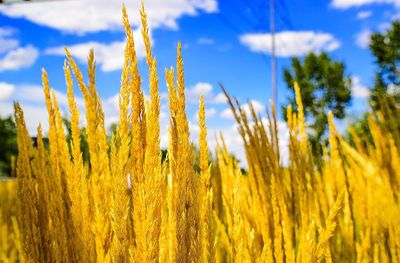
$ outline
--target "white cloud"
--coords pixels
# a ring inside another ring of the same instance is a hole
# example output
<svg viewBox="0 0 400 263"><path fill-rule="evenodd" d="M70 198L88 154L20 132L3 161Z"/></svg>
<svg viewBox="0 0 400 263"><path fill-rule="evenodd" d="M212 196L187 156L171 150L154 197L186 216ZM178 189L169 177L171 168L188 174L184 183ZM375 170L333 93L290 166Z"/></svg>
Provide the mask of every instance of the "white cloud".
<svg viewBox="0 0 400 263"><path fill-rule="evenodd" d="M0 100L0 116L8 116L13 114L13 109L12 100L19 100L23 109L28 130L31 135L35 136L37 132L37 128L40 122L45 133L48 131L48 114L45 105L43 92L41 86L29 85L17 86L11 96L7 96L4 101ZM222 133L226 144L229 146L228 150L238 158L242 167L247 167L247 163L244 149L242 139L238 132L236 124L232 125L230 124L224 127L214 128L208 125L208 136L209 148L212 152L216 149L217 143L216 134ZM119 121L119 112L117 100L118 95L114 95L103 100L103 109L105 116L105 123L107 129L110 125ZM287 163L289 157L287 145L289 140L286 124L282 121L278 121L279 145L283 164ZM168 113L161 112L160 127L161 125L160 143L162 148L168 148L168 126L169 118L167 118ZM63 114L67 114L68 110L67 107L66 94L60 91L56 91L56 95ZM193 142L198 143L199 133L199 127L197 122L189 122L190 135ZM83 100L79 95L76 99L80 109L81 121L84 125L85 112L83 108ZM253 104L257 112L260 113L266 108L260 102L252 100ZM213 107L206 110L206 117L209 118L217 112ZM248 104L242 105L248 113ZM264 117L263 122L268 125Z"/></svg>
<svg viewBox="0 0 400 263"><path fill-rule="evenodd" d="M36 135L38 125L41 124L44 131L46 132L48 128L48 116L45 104L45 99L42 87L37 85L16 85L5 83L0 83L0 97L5 98L0 100L0 116L8 116L14 113L13 105L13 101L18 101L21 105L24 111L25 119L29 133L32 135ZM60 91L55 90L56 97L61 110L62 114L68 114L68 99L66 94ZM84 123L84 103L82 97L76 96L75 100L81 111L81 119ZM13 91L7 96L3 96L3 88L9 86L8 89Z"/></svg>
<svg viewBox="0 0 400 263"><path fill-rule="evenodd" d="M214 137L222 133L224 140L229 152L235 155L240 161L240 166L247 167L247 162L242 138L238 131L238 127L236 123L233 125L224 127L216 129L214 128L208 128L208 138L209 148L212 150L216 149L218 140ZM283 121L278 120L277 123L279 143L279 147L281 159L281 163L284 165L287 165L289 161L289 151L288 147L289 143L289 130L286 123ZM262 118L262 121L266 128L269 126L268 120L266 118ZM198 137L192 135L192 137L196 143L198 141ZM251 127L254 123L250 123Z"/></svg>
<svg viewBox="0 0 400 263"><path fill-rule="evenodd" d="M8 37L12 35L14 31L15 30L9 27L0 27L0 37Z"/></svg>
<svg viewBox="0 0 400 263"><path fill-rule="evenodd" d="M48 115L45 103L45 99L42 87L35 85L24 85L14 86L14 92L9 96L4 96L4 101L2 98L3 93L1 92L4 84L0 83L0 116L8 116L14 113L13 105L13 101L19 101L24 111L26 124L29 132L32 136L36 135L38 125L41 124L44 132L48 132ZM118 94L105 99L104 99L102 104L105 117L105 127L108 129L110 125L119 121ZM66 93L56 90L55 91L58 103L62 114L65 116L69 116L68 99ZM86 124L85 116L84 101L82 97L76 94L75 100L80 111L80 122L82 126ZM12 86L14 85L8 84L6 84Z"/></svg>
<svg viewBox="0 0 400 263"><path fill-rule="evenodd" d="M7 117L13 114L14 112L13 108L13 104L7 101L1 101L0 99L0 116L3 117Z"/></svg>
<svg viewBox="0 0 400 263"><path fill-rule="evenodd" d="M189 103L199 103L200 96L204 97L206 103L211 103L215 104L224 103L227 101L223 98L225 97L223 93L214 94L213 90L213 86L209 83L205 82L200 82L195 84L195 85L191 87L186 89L186 97Z"/></svg>
<svg viewBox="0 0 400 263"><path fill-rule="evenodd" d="M197 44L206 45L210 45L214 43L214 40L211 38L206 37L202 37L200 38L199 38L197 42L199 43Z"/></svg>
<svg viewBox="0 0 400 263"><path fill-rule="evenodd" d="M44 1L33 4L23 3L16 5L2 5L0 8L0 13L10 17L20 18L24 18L34 23L56 29L64 32L82 34L107 30L121 29L121 8L124 1L130 16L131 23L137 27L140 23L140 18L139 13L141 1L105 0L72 0L70 1ZM164 27L174 29L178 27L176 21L182 16L187 15L194 16L201 12L211 13L218 11L217 0L171 0L167 1L153 0L144 0L145 7L148 14L149 22L153 28Z"/></svg>
<svg viewBox="0 0 400 263"><path fill-rule="evenodd" d="M218 5L216 0L193 0L191 1L193 5L200 9L202 9L206 12L208 13L212 13L218 11Z"/></svg>
<svg viewBox="0 0 400 263"><path fill-rule="evenodd" d="M362 20L367 18L371 16L372 15L372 11L361 11L357 13L357 19Z"/></svg>
<svg viewBox="0 0 400 263"><path fill-rule="evenodd" d="M40 123L45 134L48 132L48 113L46 108L43 90L40 86L30 85L23 85L21 86L16 86L14 93L4 100L0 99L0 116L11 116L14 112L13 105L13 101L18 101L23 109L26 123L28 131L31 136L36 136L38 126ZM104 122L107 130L111 124L119 122L119 111L117 99L118 98L118 94L107 98L102 101L102 105L105 118ZM69 116L69 110L68 106L67 95L60 91L55 91L61 112L62 116ZM78 95L75 100L80 111L80 123L83 127L86 125L84 103L83 99ZM161 121L166 121L165 113L161 111ZM0 92L0 96L4 94ZM166 131L165 135L169 135ZM2 86L0 84L0 91Z"/></svg>
<svg viewBox="0 0 400 263"><path fill-rule="evenodd" d="M8 100L14 92L15 90L15 86L11 84L3 82L0 82L0 101Z"/></svg>
<svg viewBox="0 0 400 263"><path fill-rule="evenodd" d="M367 29L365 29L357 34L356 39L356 43L359 47L363 48L367 48L369 45L370 40L371 36L371 31Z"/></svg>
<svg viewBox="0 0 400 263"><path fill-rule="evenodd" d="M400 5L400 1L398 0L332 0L331 5L336 8L343 9L345 9L353 7L358 7L371 4L393 4L397 6L399 6Z"/></svg>
<svg viewBox="0 0 400 263"><path fill-rule="evenodd" d="M256 100L250 100L250 102L241 105L241 106L244 111L247 115L249 117L251 116L250 103L251 103L253 107L256 114L259 114L265 111L265 105L260 102ZM229 107L221 112L220 117L221 117L225 119L234 119L233 113Z"/></svg>
<svg viewBox="0 0 400 263"><path fill-rule="evenodd" d="M301 56L313 51L317 52L326 51L333 51L340 47L340 43L332 34L309 31L283 31L275 34L276 42L276 52L277 56L286 57L297 56ZM271 41L271 34L267 33L252 33L239 36L242 44L248 47L251 51L261 53L271 53L272 48Z"/></svg>
<svg viewBox="0 0 400 263"><path fill-rule="evenodd" d="M12 35L14 31L13 29L6 27L0 27L0 54L4 52L8 51L15 48L19 45L19 41L17 39L11 38Z"/></svg>
<svg viewBox="0 0 400 263"><path fill-rule="evenodd" d="M26 124L28 131L31 136L37 136L37 131L38 125L41 124L44 131L48 131L48 117L46 108L44 107L32 105L22 103L21 106L23 110ZM13 103L8 101L2 102L0 100L0 116L7 117L14 114Z"/></svg>
<svg viewBox="0 0 400 263"><path fill-rule="evenodd" d="M214 101L217 103L227 103L227 99L224 93L220 92L222 93L218 93L215 97Z"/></svg>
<svg viewBox="0 0 400 263"><path fill-rule="evenodd" d="M38 125L41 124L43 131L48 131L48 116L47 111L45 107L21 103L21 106L24 112L24 116L26 124L28 131L31 136L37 136L37 131ZM0 115L5 117L14 114L14 110L12 102L0 102Z"/></svg>
<svg viewBox="0 0 400 263"><path fill-rule="evenodd" d="M117 70L122 68L123 64L124 57L125 41L118 41L105 44L106 43L93 42L89 42L68 46L67 47L73 56L77 58L81 63L86 63L87 59L90 49L94 49L96 61L100 66L101 70L107 72ZM138 59L141 59L145 57L145 48L142 36L140 30L136 30L133 32L135 43L135 47ZM53 47L46 50L44 54L53 55L60 55L64 56L65 52L64 47L58 46L60 47ZM151 42L154 44L154 41Z"/></svg>
<svg viewBox="0 0 400 263"><path fill-rule="evenodd" d="M381 33L382 32L386 31L390 29L392 24L391 22L383 22L378 25L378 29ZM399 20L400 18L400 14L397 15L399 16L396 15L391 19L395 20Z"/></svg>
<svg viewBox="0 0 400 263"><path fill-rule="evenodd" d="M210 151L214 153L217 146L217 140L216 136L219 136L220 132L223 134L225 142L229 147L228 148L229 152L234 154L240 161L240 165L246 167L246 158L242 140L240 135L238 132L236 124L228 124L228 125L217 128L207 124L207 140ZM168 140L169 118L164 118L160 120L161 129L160 138L160 144L163 149L168 148ZM193 122L189 121L189 125L190 137L193 143L198 145L199 139L199 131L200 131L198 123L197 115L192 119L197 120ZM215 109L211 108L206 110L206 121L210 118Z"/></svg>
<svg viewBox="0 0 400 263"><path fill-rule="evenodd" d="M213 117L217 114L217 110L214 108L206 108L205 111L206 119L212 118ZM200 120L198 118L198 113L197 110L193 117L193 119L197 120L196 121Z"/></svg>
<svg viewBox="0 0 400 263"><path fill-rule="evenodd" d="M44 92L42 87L37 85L21 85L16 88L14 95L13 93L13 99L19 101L26 102L38 105L44 105L45 101ZM66 94L60 91L56 90L55 91L58 103L61 107L65 107L68 106L68 98ZM76 96L75 100L79 108L83 109L84 105L84 101L82 97Z"/></svg>
<svg viewBox="0 0 400 263"><path fill-rule="evenodd" d="M31 45L27 45L24 47L19 46L19 40L12 36L16 30L12 28L8 27L0 27L0 54L3 54L0 57L0 72L8 70L18 70L22 68L26 68L32 65L36 60L38 56L38 50Z"/></svg>
<svg viewBox="0 0 400 263"><path fill-rule="evenodd" d="M220 117L225 119L229 119L233 120L234 118L233 114L230 108L227 108L220 113Z"/></svg>
<svg viewBox="0 0 400 263"><path fill-rule="evenodd" d="M2 53L17 47L19 45L19 41L15 39L5 39L0 37L0 53Z"/></svg>
<svg viewBox="0 0 400 263"><path fill-rule="evenodd" d="M194 100L192 101L198 100L200 96L208 97L211 92L212 92L213 88L211 84L202 82L196 83L193 87L186 90L187 96L189 100Z"/></svg>
<svg viewBox="0 0 400 263"><path fill-rule="evenodd" d="M205 114L206 112L206 117L210 118L216 115L217 111L215 108L207 108Z"/></svg>
<svg viewBox="0 0 400 263"><path fill-rule="evenodd" d="M370 94L370 90L366 86L361 83L361 81L360 77L356 76L353 76L352 79L352 85L351 90L352 88L352 94L354 98L368 98Z"/></svg>
<svg viewBox="0 0 400 263"><path fill-rule="evenodd" d="M41 124L44 132L48 132L48 115L45 103L45 99L42 87L37 85L18 85L16 86L4 83L0 83L0 116L8 116L14 113L13 105L13 101L19 101L24 111L26 124L29 132L32 136L36 135L38 125ZM105 127L108 129L112 123L118 123L119 119L118 94L117 94L102 100L102 106L105 117ZM55 92L60 109L63 116L69 116L68 99L66 93L55 89ZM80 94L75 94L75 101L80 111L80 122L82 126L86 125L84 101ZM14 90L11 95L7 95L1 91L6 86L14 86ZM161 118L165 119L165 113L161 112Z"/></svg>
<svg viewBox="0 0 400 263"><path fill-rule="evenodd" d="M29 66L33 65L37 58L39 53L37 49L31 45L27 45L27 46L14 49L8 52L4 57L0 58L0 72L8 70L18 70L24 68L31 67Z"/></svg>
<svg viewBox="0 0 400 263"><path fill-rule="evenodd" d="M220 140L219 136L221 133L223 137L228 149L229 153L233 154L237 158L238 158L240 162L240 166L247 167L247 162L242 138L240 135L236 124L218 129L208 129L208 134L209 134L208 138L209 148L214 151L217 147L217 142ZM218 135L218 139L214 136Z"/></svg>
<svg viewBox="0 0 400 263"><path fill-rule="evenodd" d="M400 93L400 86L398 85L393 84L389 84L388 89L388 94L393 95L399 95Z"/></svg>

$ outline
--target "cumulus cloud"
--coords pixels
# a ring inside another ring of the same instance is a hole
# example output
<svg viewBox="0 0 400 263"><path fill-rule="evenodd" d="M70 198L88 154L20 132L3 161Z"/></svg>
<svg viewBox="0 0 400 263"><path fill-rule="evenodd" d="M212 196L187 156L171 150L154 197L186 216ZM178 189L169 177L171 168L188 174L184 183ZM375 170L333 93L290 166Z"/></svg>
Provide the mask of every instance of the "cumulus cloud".
<svg viewBox="0 0 400 263"><path fill-rule="evenodd" d="M18 46L19 43L18 40L14 39L5 39L0 37L0 53L2 53L14 48Z"/></svg>
<svg viewBox="0 0 400 263"><path fill-rule="evenodd" d="M12 35L14 31L15 30L9 27L0 27L0 37L7 37Z"/></svg>
<svg viewBox="0 0 400 263"><path fill-rule="evenodd" d="M19 41L16 39L12 38L12 35L14 31L13 29L6 27L0 27L0 54L13 49L17 47L19 45Z"/></svg>
<svg viewBox="0 0 400 263"><path fill-rule="evenodd" d="M332 6L336 8L343 9L345 9L353 7L358 7L371 4L393 4L397 6L400 6L400 1L398 0L333 0L331 3Z"/></svg>
<svg viewBox="0 0 400 263"><path fill-rule="evenodd" d="M241 167L247 167L247 162L242 138L238 131L237 123L233 125L229 125L218 129L210 128L208 130L208 140L210 149L216 149L218 139L214 136L221 133L227 146L229 152L235 155L235 157L239 159ZM289 143L289 130L286 123L284 121L278 120L277 123L279 143L279 147L281 159L281 163L286 166L289 162L289 151L288 147ZM262 122L268 131L269 123L266 118L262 118ZM195 134L192 138L196 141L198 140ZM251 127L254 123L249 123Z"/></svg>
<svg viewBox="0 0 400 263"><path fill-rule="evenodd" d="M11 84L3 82L0 82L0 101L8 100L14 92L15 90L15 86Z"/></svg>
<svg viewBox="0 0 400 263"><path fill-rule="evenodd" d="M19 101L26 102L38 105L44 105L45 103L45 99L43 89L41 86L35 85L20 85L15 89L15 93L13 95L13 99ZM60 91L56 90L55 91L58 103L61 107L65 107L68 106L68 98L66 94ZM84 106L84 102L82 97L76 96L75 101L76 102L78 107L82 109Z"/></svg>
<svg viewBox="0 0 400 263"><path fill-rule="evenodd" d="M372 12L370 11L361 11L357 13L357 19L362 20L367 18L371 16L372 14Z"/></svg>
<svg viewBox="0 0 400 263"><path fill-rule="evenodd" d="M340 47L340 43L332 34L309 31L283 31L275 34L276 44L276 52L277 56L286 57L297 56L301 56L313 51L317 52L326 51L333 51ZM240 35L240 42L254 52L270 54L272 49L271 40L271 34L267 33L252 33L248 34Z"/></svg>
<svg viewBox="0 0 400 263"><path fill-rule="evenodd" d="M45 133L48 129L48 114L46 109L44 93L42 87L37 85L14 85L7 83L0 83L0 116L7 116L13 114L13 101L19 101L25 113L25 118L29 132L32 136L36 135L38 125L41 124ZM102 99L102 107L105 118L105 127L108 129L110 125L119 122L119 104L118 102L119 93ZM69 116L68 98L66 93L59 90L55 90L56 97L62 114L65 116ZM86 125L84 101L80 94L76 94L75 101L80 111L80 123L83 127ZM167 120L167 114L162 110L160 114L161 121ZM3 92L4 87L9 90L13 92Z"/></svg>
<svg viewBox="0 0 400 263"><path fill-rule="evenodd" d="M32 136L36 135L38 125L41 124L44 132L48 132L48 114L46 109L45 100L42 87L34 85L19 85L15 86L11 84L4 83L0 83L0 116L8 116L13 114L13 101L19 101L24 111L26 124L29 132ZM102 104L105 117L105 127L109 128L111 124L119 122L118 94L104 99ZM56 96L62 113L65 117L69 115L68 100L67 94L61 91L55 90ZM86 125L84 103L83 97L76 96L75 100L80 111L80 122L82 126ZM12 94L9 96L5 96L2 91L4 85L13 86L14 88Z"/></svg>
<svg viewBox="0 0 400 263"><path fill-rule="evenodd" d="M193 103L198 103L201 95L202 96L204 97L206 103L213 103L217 104L221 103L225 103L226 101L224 94L222 93L215 94L213 90L213 86L209 83L205 82L200 82L195 84L195 85L191 87L186 89L186 97L188 102Z"/></svg>
<svg viewBox="0 0 400 263"><path fill-rule="evenodd" d="M30 136L35 136L37 133L37 128L40 122L44 130L48 130L47 116L47 112L44 103L39 103L40 105L30 102L25 102L20 99L23 91L14 85L6 83L2 83L0 87L0 93L2 97L3 91L4 86L12 86L13 92L2 100L0 98L0 116L6 117L14 114L13 101L18 101L21 105L24 112L25 119L28 131L32 135ZM33 92L34 97L37 98L37 94ZM28 97L29 94L25 95Z"/></svg>
<svg viewBox="0 0 400 263"><path fill-rule="evenodd" d="M121 8L124 1L130 16L131 23L135 26L140 25L140 17L138 14L140 7L140 1L106 0L72 0L70 1L45 1L32 4L23 3L16 5L2 5L0 8L0 13L7 16L17 18L24 18L34 23L56 29L64 32L71 33L82 34L107 30L121 29ZM167 1L151 0L144 1L150 24L153 28L163 27L174 29L178 28L177 19L185 15L195 16L201 12L210 13L218 11L217 0L171 0Z"/></svg>
<svg viewBox="0 0 400 263"><path fill-rule="evenodd" d="M393 84L389 84L388 89L388 94L393 95L399 95L400 93L400 86L398 85Z"/></svg>
<svg viewBox="0 0 400 263"><path fill-rule="evenodd" d="M220 117L225 119L229 119L233 120L234 118L234 117L230 108L227 108L220 113Z"/></svg>
<svg viewBox="0 0 400 263"><path fill-rule="evenodd" d="M0 91L4 91L3 87L9 87L5 89L12 90L9 95L5 95L5 91L0 93L0 116L7 116L13 114L13 109L12 100L19 100L23 109L28 130L31 136L35 136L37 132L37 128L40 122L45 133L48 131L48 114L45 105L43 92L41 86L29 85L24 85L16 86L6 83L0 83ZM238 132L236 124L228 124L228 125L216 128L208 125L208 140L210 150L214 150L218 144L215 135L221 132L227 145L229 145L229 151L237 157L240 161L240 165L246 167L247 165L245 153L241 137ZM118 95L116 95L103 99L103 109L105 116L105 124L107 129L113 123L119 122ZM284 122L278 121L279 146L281 151L282 161L283 164L287 163L289 157L287 145L289 140L287 127ZM161 111L160 127L161 125L160 143L162 148L168 148L168 130L169 122L168 113ZM56 91L56 95L63 114L67 116L68 112L66 97L66 93L60 91ZM197 122L189 122L189 126L191 139L194 143L198 143L199 133L199 127ZM83 99L77 96L76 100L81 113L81 125L85 126L85 113L83 105ZM252 100L254 106L257 113L261 113L265 108L260 102ZM207 118L209 118L217 113L216 109L209 107L206 111ZM243 107L246 112L250 112L247 104L244 104ZM267 127L269 123L265 118L262 120Z"/></svg>
<svg viewBox="0 0 400 263"><path fill-rule="evenodd" d="M222 134L226 145L228 146L228 151L236 157L240 162L240 166L247 167L247 163L244 146L243 145L243 141L238 131L238 128L236 124L232 125L228 125L224 127L217 129L208 129L208 138L209 148L213 150L216 149L219 138L216 138L216 135Z"/></svg>
<svg viewBox="0 0 400 263"><path fill-rule="evenodd" d="M217 143L220 138L219 136L221 133L228 148L228 151L236 157L240 162L240 166L247 167L247 162L244 148L242 139L240 135L236 124L229 124L220 128L207 127L207 139L209 150L214 153L217 146ZM199 133L200 129L198 123L190 122L189 123L190 140L196 145L198 145L199 139ZM162 132L160 135L160 144L162 149L168 148L168 132ZM161 122L161 131L168 131L169 127L168 122Z"/></svg>
<svg viewBox="0 0 400 263"><path fill-rule="evenodd" d="M67 46L73 57L77 58L79 62L84 63L87 61L87 57L91 49L95 50L96 63L100 65L100 70L107 72L117 70L121 68L123 64L124 42L122 41L120 42L114 42L107 44L96 42L87 42L69 46ZM50 55L59 55L64 56L65 52L64 47L61 46L49 48L45 50L45 54Z"/></svg>
<svg viewBox="0 0 400 263"><path fill-rule="evenodd" d="M363 48L367 48L369 45L370 40L371 36L371 31L367 29L365 29L357 34L356 39L356 43L359 47Z"/></svg>
<svg viewBox="0 0 400 263"><path fill-rule="evenodd" d="M199 38L197 42L199 43L197 44L206 45L210 45L214 43L214 40L211 38L206 37L202 37L200 38Z"/></svg>
<svg viewBox="0 0 400 263"><path fill-rule="evenodd" d="M68 46L67 47L73 56L77 58L81 63L86 63L87 59L90 49L94 49L96 61L100 66L100 70L107 72L116 70L121 69L123 65L124 55L125 41L118 41L105 44L106 43L93 42L89 42ZM133 33L135 41L135 48L137 53L137 57L141 59L145 57L145 48L142 36L139 30L135 30ZM60 46L58 47L53 47L46 50L44 54L53 55L60 55L64 56L65 52L64 47Z"/></svg>
<svg viewBox="0 0 400 263"><path fill-rule="evenodd" d="M208 119L213 117L217 114L217 110L214 108L207 108L205 109L206 119ZM200 120L198 118L198 112L197 110L193 117L193 119L197 120L196 121Z"/></svg>
<svg viewBox="0 0 400 263"><path fill-rule="evenodd" d="M27 128L30 135L35 137L37 134L37 129L39 124L41 124L43 130L46 131L48 130L48 117L46 108L43 105L43 107L27 104L22 103L21 106L23 110ZM13 104L10 102L0 102L0 116L9 116L14 113Z"/></svg>
<svg viewBox="0 0 400 263"><path fill-rule="evenodd" d="M368 98L370 94L370 90L366 86L361 83L361 81L360 77L356 76L353 76L352 79L352 85L351 89L353 97L356 98Z"/></svg>
<svg viewBox="0 0 400 263"><path fill-rule="evenodd" d="M252 105L256 114L263 113L261 112L265 111L265 105L260 102L256 100L250 100L250 102L241 105L241 106L245 113L249 116L251 116L250 104ZM220 113L220 117L225 119L229 119L233 120L234 118L233 114L230 108L227 108Z"/></svg>
<svg viewBox="0 0 400 263"><path fill-rule="evenodd" d="M206 117L209 118L210 118L216 115L217 111L215 108L207 108L205 112L206 113Z"/></svg>
<svg viewBox="0 0 400 263"><path fill-rule="evenodd" d="M16 31L15 29L8 27L0 27L0 72L10 70L17 70L31 66L36 60L38 56L38 51L35 47L31 45L27 45L23 47L19 46L20 45L19 40L15 38L14 34Z"/></svg>
<svg viewBox="0 0 400 263"><path fill-rule="evenodd" d="M217 103L227 103L227 99L224 93L219 93L215 96L214 101Z"/></svg>
<svg viewBox="0 0 400 263"><path fill-rule="evenodd" d="M36 135L38 125L41 124L44 131L48 131L48 116L45 104L45 99L42 87L37 85L16 85L8 83L0 83L0 116L8 116L13 114L13 102L18 101L21 105L24 111L25 119L29 133L33 136ZM68 114L68 100L67 95L63 92L56 90L55 93L62 113L66 115ZM82 121L84 118L84 103L82 98L77 96L76 98L76 102L81 111ZM8 93L4 92L8 89Z"/></svg>
<svg viewBox="0 0 400 263"><path fill-rule="evenodd" d="M39 54L38 50L33 46L32 45L28 45L24 47L19 47L10 51L6 53L4 57L0 58L0 72L8 70L18 70L20 69L29 67L34 64Z"/></svg>
<svg viewBox="0 0 400 263"><path fill-rule="evenodd" d="M213 88L213 87L211 84L202 82L199 82L192 87L188 89L187 90L188 99L191 99L196 100L201 96L207 96L212 92Z"/></svg>

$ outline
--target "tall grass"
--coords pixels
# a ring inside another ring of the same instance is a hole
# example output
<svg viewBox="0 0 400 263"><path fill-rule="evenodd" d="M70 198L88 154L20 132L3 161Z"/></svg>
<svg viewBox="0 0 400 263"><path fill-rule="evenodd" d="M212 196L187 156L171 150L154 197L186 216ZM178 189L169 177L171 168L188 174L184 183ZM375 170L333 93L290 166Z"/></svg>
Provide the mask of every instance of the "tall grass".
<svg viewBox="0 0 400 263"><path fill-rule="evenodd" d="M0 183L0 260L14 262L290 262L400 262L400 216L399 201L400 171L399 142L395 134L382 123L388 123L382 112L369 119L373 142L361 143L362 138L354 134L355 148L351 147L336 130L331 113L329 117L330 134L329 148L324 148L320 169L316 168L307 137L299 86L295 86L298 109L297 113L288 108L288 124L290 132L290 159L287 166L281 166L276 112L273 104L265 120L257 115L252 107L249 116L237 100L233 99L225 92L242 136L248 164L248 172L244 175L235 159L230 155L222 137L216 150L216 160L210 163L209 158L204 98L200 99L199 118L200 134L198 142L200 148L199 169L194 169L194 157L185 108L185 86L181 45L178 43L176 67L166 70L170 116L168 157L161 162L160 139L160 100L156 62L152 52L145 11L141 9L142 33L146 48L150 96L147 100L142 91L134 40L125 8L123 8L123 22L127 38L119 99L120 118L118 127L111 140L107 138L101 101L96 89L94 55L92 50L88 58L88 83L68 51L64 68L70 113L72 139L67 143L60 111L54 91L50 89L46 71L42 76L49 123L49 147L44 147L42 129L38 127L37 146L33 146L25 124L23 112L19 104L15 103L15 118L18 129L18 145L19 151L16 170L17 178L14 182ZM87 135L90 157L87 162L82 157L79 125L80 113L75 101L73 77L83 95L86 111Z"/></svg>

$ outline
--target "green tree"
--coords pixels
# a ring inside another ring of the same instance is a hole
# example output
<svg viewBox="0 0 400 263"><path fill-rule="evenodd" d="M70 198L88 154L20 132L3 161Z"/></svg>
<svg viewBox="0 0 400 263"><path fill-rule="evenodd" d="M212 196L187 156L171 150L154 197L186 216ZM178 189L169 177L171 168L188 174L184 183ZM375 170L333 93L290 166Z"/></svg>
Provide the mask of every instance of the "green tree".
<svg viewBox="0 0 400 263"><path fill-rule="evenodd" d="M351 126L353 131L347 130L345 136L348 141L354 145L353 135L357 135L363 144L373 144L372 136L368 122L368 116L379 121L381 125L385 127L390 134L398 139L400 132L400 112L398 107L400 100L400 21L395 21L387 31L382 33L377 32L371 35L369 46L371 51L375 58L375 63L377 67L374 81L369 99L369 103L372 109L372 113L366 113L354 121ZM380 120L377 115L378 111L381 117Z"/></svg>
<svg viewBox="0 0 400 263"><path fill-rule="evenodd" d="M321 140L327 128L327 112L331 110L335 118L342 119L345 117L345 110L351 99L351 78L345 73L345 66L343 62L336 61L328 56L328 54L324 53L317 54L313 53L309 53L303 60L296 58L292 58L291 67L284 70L284 79L291 92L288 101L292 106L294 111L298 110L295 102L294 85L295 80L299 84L304 107L305 115L309 124L310 131L309 135L314 151L319 150L317 146ZM286 104L283 108L284 117L286 120Z"/></svg>
<svg viewBox="0 0 400 263"><path fill-rule="evenodd" d="M354 135L358 137L363 145L363 146L372 145L373 143L372 135L369 126L368 119L370 116L375 117L368 112L364 112L362 115L353 120L351 124L345 131L344 137L349 144L356 147Z"/></svg>
<svg viewBox="0 0 400 263"><path fill-rule="evenodd" d="M370 44L369 43L370 49L375 58L375 62L378 67L373 88L371 92L370 101L371 107L374 109L380 109L381 105L380 100L384 99L388 96L394 98L397 103L400 103L400 21L395 21L387 31L383 33L375 33L371 35Z"/></svg>
<svg viewBox="0 0 400 263"><path fill-rule="evenodd" d="M89 161L90 156L89 151L89 147L87 139L86 130L86 128L81 128L80 131L80 138L81 142L80 149L81 147L82 156L85 161ZM71 150L71 146L70 144L72 140L72 136L71 123L69 119L65 118L63 118L63 123L67 131L66 137L68 144L69 149Z"/></svg>
<svg viewBox="0 0 400 263"><path fill-rule="evenodd" d="M11 163L14 155L16 157L18 146L17 148L16 130L16 126L12 118L13 117L1 118L0 116L0 176L6 176L11 175Z"/></svg>

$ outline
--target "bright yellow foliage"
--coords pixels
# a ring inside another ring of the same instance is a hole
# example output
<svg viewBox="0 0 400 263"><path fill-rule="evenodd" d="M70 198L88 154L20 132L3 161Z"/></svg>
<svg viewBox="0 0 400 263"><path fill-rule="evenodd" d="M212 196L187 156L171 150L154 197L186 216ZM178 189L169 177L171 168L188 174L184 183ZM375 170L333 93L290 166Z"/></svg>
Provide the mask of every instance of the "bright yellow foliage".
<svg viewBox="0 0 400 263"><path fill-rule="evenodd" d="M245 175L231 155L221 135L215 161L210 163L207 136L205 104L201 97L198 116L200 130L199 147L200 151L199 163L196 167L185 107L185 86L181 44L178 44L176 67L166 70L170 115L168 156L162 163L160 145L160 101L156 60L153 56L146 13L143 7L140 13L149 71L149 99L144 98L135 50L135 43L125 8L123 8L123 23L127 39L119 99L120 118L117 130L109 139L106 133L101 101L96 89L94 52L90 52L88 59L88 84L68 51L64 68L71 122L71 141L67 142L60 111L55 94L50 88L46 71L42 76L49 123L48 146L44 144L42 130L38 127L37 144L33 145L25 124L23 112L19 104L15 104L15 118L18 130L18 155L15 180L0 182L0 262L11 262L299 262L400 262L400 256L400 159L398 135L380 125L389 118L378 112L369 120L373 141L363 145L360 138L355 137L355 149L346 142L335 129L332 114L329 115L330 136L328 149L324 149L320 168L316 168L307 137L299 85L295 86L298 113L288 108L289 144L290 160L284 167L281 162L276 113L273 105L265 120L258 116L252 107L250 116L225 92L242 136L248 164L248 171ZM86 111L86 132L89 148L90 159L85 161L82 155L79 123L80 115L73 92L73 77L83 95Z"/></svg>

